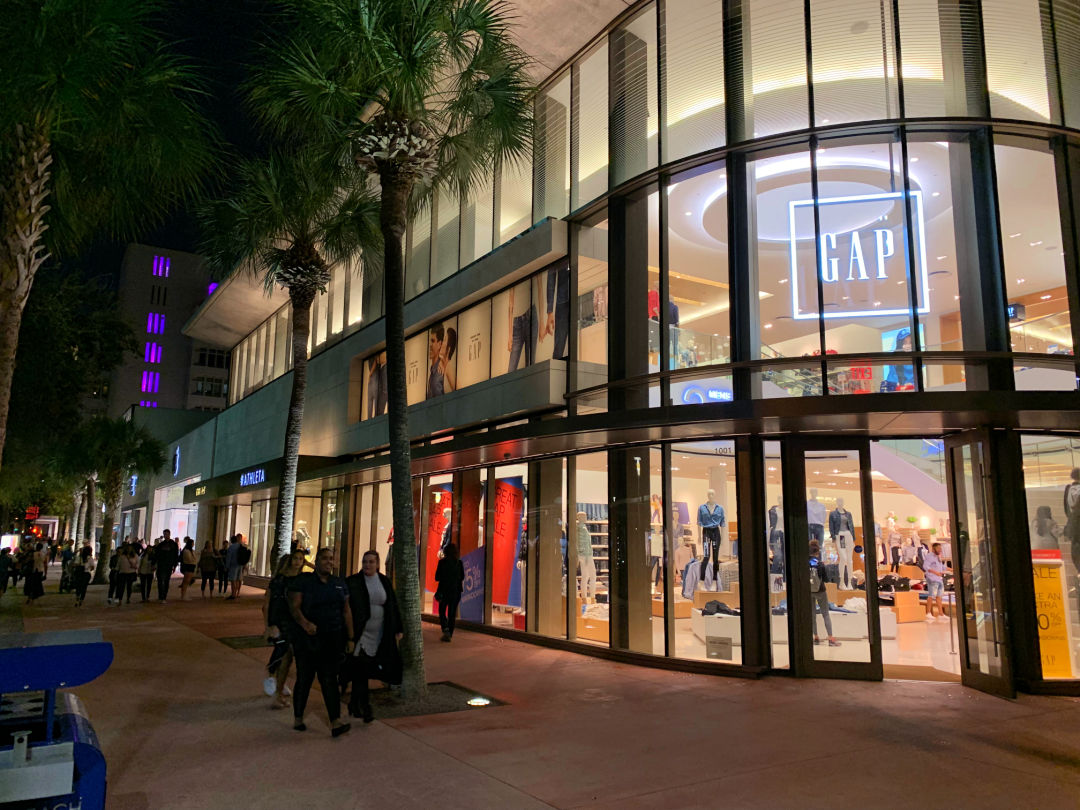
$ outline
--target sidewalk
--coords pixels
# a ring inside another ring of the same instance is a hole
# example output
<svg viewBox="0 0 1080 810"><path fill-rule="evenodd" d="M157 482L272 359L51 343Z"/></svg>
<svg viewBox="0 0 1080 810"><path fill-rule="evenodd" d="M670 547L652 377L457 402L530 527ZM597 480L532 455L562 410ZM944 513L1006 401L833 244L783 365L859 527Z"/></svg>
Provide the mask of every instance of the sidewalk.
<svg viewBox="0 0 1080 810"><path fill-rule="evenodd" d="M27 632L98 626L115 647L116 661L105 676L78 689L108 757L110 810L217 808L425 808L698 808L1035 807L1043 809L1080 807L1080 700L1024 696L1008 702L948 683L799 681L778 676L755 681L675 673L625 665L462 631L451 644L439 644L437 629L425 630L429 681L450 680L505 701L507 706L355 725L351 733L332 741L318 695L309 702L307 733L292 732L290 711L272 711L260 688L267 649L235 650L216 639L259 634L261 591L245 588L241 600L180 601L175 579L169 603L105 607L103 588L93 587L83 608L75 610L50 576L48 595L30 609L10 590L0 601L0 614L22 613Z"/></svg>

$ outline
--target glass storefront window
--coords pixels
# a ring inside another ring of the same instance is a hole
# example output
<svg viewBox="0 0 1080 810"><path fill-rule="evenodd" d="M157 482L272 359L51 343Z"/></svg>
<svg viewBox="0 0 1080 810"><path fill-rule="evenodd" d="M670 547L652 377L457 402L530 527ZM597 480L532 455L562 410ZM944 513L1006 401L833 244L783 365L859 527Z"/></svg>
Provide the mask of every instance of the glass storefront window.
<svg viewBox="0 0 1080 810"><path fill-rule="evenodd" d="M460 267L464 267L487 254L492 248L494 205L493 179L489 176L477 185L463 205L461 219Z"/></svg>
<svg viewBox="0 0 1080 810"><path fill-rule="evenodd" d="M657 164L657 135L659 127L656 68L656 5L650 5L630 21L615 29L610 35L612 66L611 86L612 102L610 118L613 173L613 182L617 184L637 175Z"/></svg>
<svg viewBox="0 0 1080 810"><path fill-rule="evenodd" d="M713 0L668 0L664 7L664 40L662 58L666 67L665 80L666 94L663 149L665 162L723 146L725 142L725 95L723 67L723 21L722 4Z"/></svg>
<svg viewBox="0 0 1080 810"><path fill-rule="evenodd" d="M728 249L727 185L725 168L713 164L675 176L668 188L668 346L671 368L687 368L730 362L730 288L728 268ZM677 404L694 400L693 394L685 396L684 385L675 383L672 392L672 400ZM659 300L654 311L650 297L650 316L659 319Z"/></svg>
<svg viewBox="0 0 1080 810"><path fill-rule="evenodd" d="M531 496L527 502L527 523L530 554L524 570L527 574L526 595L527 630L550 637L566 638L566 549L565 470L565 461L561 459L548 459L531 464L534 475L529 482Z"/></svg>
<svg viewBox="0 0 1080 810"><path fill-rule="evenodd" d="M372 500L371 511L372 517L371 530L374 537L373 547L379 554L384 573L388 573L392 568L392 563L389 563L394 535L393 523L391 486L390 482L382 482L371 487L372 493Z"/></svg>
<svg viewBox="0 0 1080 810"><path fill-rule="evenodd" d="M1074 592L1080 585L1080 485L1073 476L1080 463L1080 452L1070 438L1047 436L1022 436L1024 490L1029 531L1042 676L1047 679L1063 679L1080 678L1080 610Z"/></svg>
<svg viewBox="0 0 1080 810"><path fill-rule="evenodd" d="M423 578L423 612L430 613L437 612L437 607L434 603L434 594L437 587L435 575L438 562L442 557L446 546L457 541L455 530L455 510L453 480L453 475L429 476L424 487L424 521L421 546L424 550L421 565L421 571Z"/></svg>
<svg viewBox="0 0 1080 810"><path fill-rule="evenodd" d="M501 168L499 202L499 245L504 244L530 227L532 223L532 169L531 160L525 159L515 163L505 164Z"/></svg>
<svg viewBox="0 0 1080 810"><path fill-rule="evenodd" d="M1058 207L1057 184L1054 157L1043 142L1028 140L1012 145L995 144L995 162L998 188L1014 190L998 195L1012 351L1062 355L1073 355L1070 314L1066 286L1066 273ZM1077 387L1074 368L1018 367L1014 374L1018 390L1073 390Z"/></svg>
<svg viewBox="0 0 1080 810"><path fill-rule="evenodd" d="M527 465L519 464L496 468L492 502L489 506L487 517L491 524L492 585L491 602L493 625L525 631L526 627L526 592L530 554L526 518L526 489L528 485Z"/></svg>
<svg viewBox="0 0 1080 810"><path fill-rule="evenodd" d="M344 327L345 305L345 281L346 267L339 263L332 270L328 295L329 335L339 335Z"/></svg>
<svg viewBox="0 0 1080 810"><path fill-rule="evenodd" d="M945 115L945 97L944 74L942 62L942 42L939 18L939 5L937 0L899 0L898 4L905 114L907 118L941 116Z"/></svg>
<svg viewBox="0 0 1080 810"><path fill-rule="evenodd" d="M736 508L735 450L733 440L673 444L671 448L671 504L662 504L658 490L654 491L650 520L654 525L666 521L666 547L671 573L673 620L669 622L674 634L669 640L670 656L733 663L742 663L740 586L738 557L739 535ZM707 608L709 602L720 603Z"/></svg>
<svg viewBox="0 0 1080 810"><path fill-rule="evenodd" d="M813 0L810 19L815 115L817 125L833 125L853 121L862 121L898 117L894 32L891 8L880 0Z"/></svg>
<svg viewBox="0 0 1080 810"><path fill-rule="evenodd" d="M250 528L251 572L257 576L272 576L276 567L276 562L273 558L273 551L275 535L275 524L277 505L277 499L267 499L253 502L251 509Z"/></svg>
<svg viewBox="0 0 1080 810"><path fill-rule="evenodd" d="M777 133L803 129L808 126L808 116L804 6L802 0L759 0L752 4L749 25L743 28L744 43L740 54L750 86L745 103L747 122L747 137L763 137Z"/></svg>
<svg viewBox="0 0 1080 810"><path fill-rule="evenodd" d="M768 507L766 516L768 555L767 589L769 593L770 617L771 662L774 669L790 669L790 658L789 637L786 610L788 595L788 580L786 568L785 523L783 495L783 468L780 442L763 442L764 485Z"/></svg>
<svg viewBox="0 0 1080 810"><path fill-rule="evenodd" d="M349 523L348 506L348 489L336 489L323 492L320 531L320 548L330 548L333 552L333 556L337 564L337 570L340 574L344 569L345 561L345 531Z"/></svg>
<svg viewBox="0 0 1080 810"><path fill-rule="evenodd" d="M446 188L440 188L438 194L435 258L432 264L431 283L433 285L454 274L459 267L459 246L460 204L457 194Z"/></svg>
<svg viewBox="0 0 1080 810"><path fill-rule="evenodd" d="M321 499L317 497L304 497L295 498L293 528L293 543L299 550L304 550L309 560L313 561L315 554L320 546L319 523Z"/></svg>
<svg viewBox="0 0 1080 810"><path fill-rule="evenodd" d="M608 46L605 41L576 65L576 86L574 96L573 113L578 122L576 150L571 150L574 158L571 192L571 210L575 210L607 191L608 185Z"/></svg>
<svg viewBox="0 0 1080 810"><path fill-rule="evenodd" d="M537 97L535 115L534 220L538 222L546 217L562 218L569 212L570 173L570 138L571 74L568 70Z"/></svg>
<svg viewBox="0 0 1080 810"><path fill-rule="evenodd" d="M363 295L365 284L364 262L362 257L357 257L346 265L346 272L348 284L346 324L350 326L365 320L363 301Z"/></svg>
<svg viewBox="0 0 1080 810"><path fill-rule="evenodd" d="M408 249L405 280L405 296L408 301L429 287L429 274L431 259L431 204L426 204L416 215L409 230Z"/></svg>
<svg viewBox="0 0 1080 810"><path fill-rule="evenodd" d="M981 0L982 22L991 116L998 118L1050 121L1050 110L1042 25L1039 0Z"/></svg>
<svg viewBox="0 0 1080 810"><path fill-rule="evenodd" d="M465 578L459 610L459 618L478 623L483 623L486 594L485 590L486 532L485 520L486 512L487 469L469 469L456 474L460 481L459 525L456 542L465 573Z"/></svg>
<svg viewBox="0 0 1080 810"><path fill-rule="evenodd" d="M574 572L571 578L576 584L576 595L573 608L577 641L608 646L610 638L610 622L611 566L609 536L608 479L608 453L601 452L574 456L570 495L574 508L572 535L568 535L568 569Z"/></svg>
<svg viewBox="0 0 1080 810"><path fill-rule="evenodd" d="M577 390L607 383L608 352L607 347L608 313L608 221L605 214L577 227L577 304L578 308L576 373L574 379ZM580 410L606 410L606 394L579 403Z"/></svg>

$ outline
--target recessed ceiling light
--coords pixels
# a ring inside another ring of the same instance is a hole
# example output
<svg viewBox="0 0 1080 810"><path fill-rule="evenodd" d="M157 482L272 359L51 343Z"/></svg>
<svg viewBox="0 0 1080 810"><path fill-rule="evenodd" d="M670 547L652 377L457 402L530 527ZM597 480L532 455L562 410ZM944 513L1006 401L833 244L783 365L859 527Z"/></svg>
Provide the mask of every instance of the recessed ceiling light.
<svg viewBox="0 0 1080 810"><path fill-rule="evenodd" d="M1040 300L1049 300L1051 297L1050 293L1045 295L1040 296Z"/></svg>
<svg viewBox="0 0 1080 810"><path fill-rule="evenodd" d="M846 300L850 300L850 297L848 296L843 296L843 300L848 301Z"/></svg>
<svg viewBox="0 0 1080 810"><path fill-rule="evenodd" d="M788 283L788 279L784 278L781 278L778 283L780 284L784 284Z"/></svg>
<svg viewBox="0 0 1080 810"><path fill-rule="evenodd" d="M1013 233L1009 235L1009 238L1015 238L1021 236L1021 232L1016 232L1018 233Z"/></svg>
<svg viewBox="0 0 1080 810"><path fill-rule="evenodd" d="M769 472L775 472L777 468L775 467L771 467L771 466L767 468Z"/></svg>
<svg viewBox="0 0 1080 810"><path fill-rule="evenodd" d="M691 216L692 214L692 212L690 211L686 211L684 212L686 216Z"/></svg>
<svg viewBox="0 0 1080 810"><path fill-rule="evenodd" d="M764 329L771 329L773 325L770 323L768 323L764 325Z"/></svg>
<svg viewBox="0 0 1080 810"><path fill-rule="evenodd" d="M681 469L678 467L674 467L674 466L670 468L672 471L678 471Z"/></svg>
<svg viewBox="0 0 1080 810"><path fill-rule="evenodd" d="M822 124L826 124L830 123L830 119L826 118L822 119Z"/></svg>
<svg viewBox="0 0 1080 810"><path fill-rule="evenodd" d="M901 285L905 284L905 281L903 280L899 280L901 281L897 281L897 285Z"/></svg>
<svg viewBox="0 0 1080 810"><path fill-rule="evenodd" d="M959 300L959 295L954 295L954 300Z"/></svg>
<svg viewBox="0 0 1080 810"><path fill-rule="evenodd" d="M1019 284L1025 283L1026 279L1024 278L1018 278L1017 281L1018 285Z"/></svg>
<svg viewBox="0 0 1080 810"><path fill-rule="evenodd" d="M940 196L940 192L934 191L936 192L932 192L932 197L938 197Z"/></svg>
<svg viewBox="0 0 1080 810"><path fill-rule="evenodd" d="M940 261L945 259L948 258L947 255L940 255L942 256L937 256L936 259Z"/></svg>
<svg viewBox="0 0 1080 810"><path fill-rule="evenodd" d="M1038 240L1038 241L1029 242L1029 246L1033 247L1037 246L1042 245L1042 240Z"/></svg>
<svg viewBox="0 0 1080 810"><path fill-rule="evenodd" d="M478 696L472 698L467 701L467 704L471 706L485 706L490 705L491 701L485 697Z"/></svg>
<svg viewBox="0 0 1080 810"><path fill-rule="evenodd" d="M910 158L910 162L914 163L919 161L920 158L916 156Z"/></svg>
<svg viewBox="0 0 1080 810"><path fill-rule="evenodd" d="M881 304L881 302L879 301L875 301L874 304L874 306L880 306Z"/></svg>

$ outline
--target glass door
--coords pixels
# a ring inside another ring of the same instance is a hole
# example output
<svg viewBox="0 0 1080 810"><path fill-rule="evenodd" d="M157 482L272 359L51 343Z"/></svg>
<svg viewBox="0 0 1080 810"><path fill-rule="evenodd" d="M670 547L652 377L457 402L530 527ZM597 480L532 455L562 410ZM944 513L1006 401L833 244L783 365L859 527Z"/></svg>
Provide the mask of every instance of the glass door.
<svg viewBox="0 0 1080 810"><path fill-rule="evenodd" d="M793 439L785 443L784 509L787 536L788 602L788 629L794 673L801 676L882 679L882 667L871 488L869 442Z"/></svg>
<svg viewBox="0 0 1080 810"><path fill-rule="evenodd" d="M984 431L973 431L946 438L947 477L950 511L952 551L956 573L955 584L957 599L962 682L968 686L1005 697L1015 696L1009 653L1000 565L1002 558L998 528L991 492L991 468L989 435Z"/></svg>

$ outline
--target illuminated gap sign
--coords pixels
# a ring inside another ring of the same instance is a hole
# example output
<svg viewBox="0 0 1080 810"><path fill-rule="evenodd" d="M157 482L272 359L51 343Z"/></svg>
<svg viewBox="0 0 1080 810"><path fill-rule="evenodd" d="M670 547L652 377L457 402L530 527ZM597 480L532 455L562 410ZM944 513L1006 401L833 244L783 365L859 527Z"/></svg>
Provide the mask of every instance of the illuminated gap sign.
<svg viewBox="0 0 1080 810"><path fill-rule="evenodd" d="M241 474L240 479L240 486L245 487L264 483L266 480L266 474L264 469L260 468Z"/></svg>
<svg viewBox="0 0 1080 810"><path fill-rule="evenodd" d="M869 230L857 229L842 234L821 232L819 244L821 279L825 286L842 281L852 283L890 280L888 258L895 256L899 247L902 257L904 245L896 245L897 239L889 227ZM923 315L929 312L929 289L925 245L925 231L922 193L913 190L910 194L917 236L916 272L920 302L916 310ZM813 208L816 200L809 199L789 202L790 270L793 320L813 320L819 317L817 312L801 312L800 307L796 214L800 208ZM905 195L903 191L817 199L818 207L860 204L903 199ZM825 319L907 315L910 307L862 310L833 310L822 313ZM900 261L896 281L906 280L906 267ZM811 293L816 309L817 294L815 288ZM842 270L846 258L846 273Z"/></svg>
<svg viewBox="0 0 1080 810"><path fill-rule="evenodd" d="M683 404L704 404L710 402L730 402L734 399L731 391L725 389L709 387L710 388L703 388L699 386L691 385L683 389L682 398Z"/></svg>

